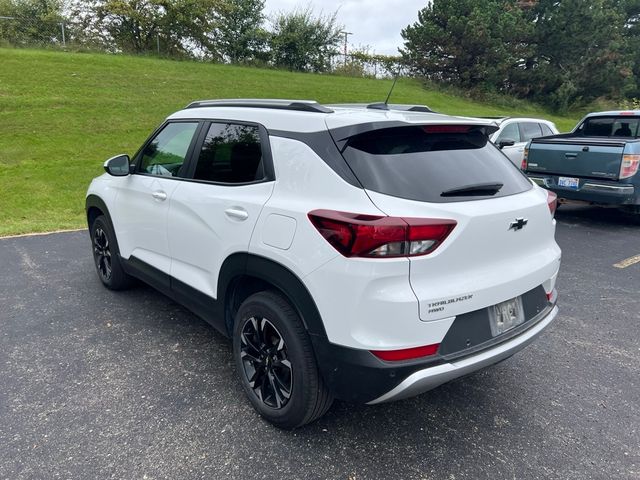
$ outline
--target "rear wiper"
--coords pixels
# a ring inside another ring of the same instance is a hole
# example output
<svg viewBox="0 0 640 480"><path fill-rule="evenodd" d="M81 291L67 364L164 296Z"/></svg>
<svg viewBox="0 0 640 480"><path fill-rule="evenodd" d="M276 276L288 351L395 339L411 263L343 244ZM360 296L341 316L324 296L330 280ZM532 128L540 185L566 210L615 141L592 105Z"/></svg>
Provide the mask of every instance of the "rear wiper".
<svg viewBox="0 0 640 480"><path fill-rule="evenodd" d="M487 196L494 195L503 187L503 183L484 183L480 184L474 184L448 190L441 193L441 197L466 196Z"/></svg>

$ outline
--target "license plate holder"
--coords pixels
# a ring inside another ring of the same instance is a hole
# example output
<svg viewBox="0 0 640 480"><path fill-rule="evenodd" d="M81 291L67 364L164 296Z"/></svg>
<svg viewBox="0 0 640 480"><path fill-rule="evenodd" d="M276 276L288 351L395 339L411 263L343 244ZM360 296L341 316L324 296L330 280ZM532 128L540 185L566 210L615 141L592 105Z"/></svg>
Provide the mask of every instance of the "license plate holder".
<svg viewBox="0 0 640 480"><path fill-rule="evenodd" d="M518 297L502 302L491 307L489 307L489 316L491 332L492 336L495 337L504 333L524 323L525 317L522 299L519 295Z"/></svg>
<svg viewBox="0 0 640 480"><path fill-rule="evenodd" d="M558 178L558 186L563 187L564 187L576 190L579 188L579 180L578 178L570 177L562 177L562 176Z"/></svg>

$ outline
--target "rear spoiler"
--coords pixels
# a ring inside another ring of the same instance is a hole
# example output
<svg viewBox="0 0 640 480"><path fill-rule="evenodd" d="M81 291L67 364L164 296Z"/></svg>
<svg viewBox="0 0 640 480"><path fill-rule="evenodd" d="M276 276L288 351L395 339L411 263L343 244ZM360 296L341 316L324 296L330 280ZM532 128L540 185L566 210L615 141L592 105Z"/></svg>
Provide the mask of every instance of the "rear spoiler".
<svg viewBox="0 0 640 480"><path fill-rule="evenodd" d="M381 122L370 122L331 129L330 132L339 150L343 152L349 139L360 134L384 129L408 127L422 127L426 129L433 127L434 129L450 127L454 129L457 127L461 128L468 127L467 133L480 132L487 137L495 132L500 128L494 123L468 123L463 121L457 122L427 123L413 123L398 121L383 121ZM439 132L432 133L444 133L444 129ZM464 133L460 131L456 133Z"/></svg>

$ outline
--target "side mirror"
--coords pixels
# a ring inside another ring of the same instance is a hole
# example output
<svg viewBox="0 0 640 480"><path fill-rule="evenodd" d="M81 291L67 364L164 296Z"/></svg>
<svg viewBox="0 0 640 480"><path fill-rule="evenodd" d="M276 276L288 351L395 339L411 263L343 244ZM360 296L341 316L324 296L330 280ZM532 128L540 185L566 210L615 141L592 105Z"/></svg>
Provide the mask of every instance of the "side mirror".
<svg viewBox="0 0 640 480"><path fill-rule="evenodd" d="M104 163L104 168L107 173L113 176L125 176L129 175L130 171L130 159L128 155L124 154L120 154L109 159Z"/></svg>
<svg viewBox="0 0 640 480"><path fill-rule="evenodd" d="M498 147L499 149L503 149L505 147L509 147L515 145L516 142L514 140L508 139L504 139L499 142Z"/></svg>

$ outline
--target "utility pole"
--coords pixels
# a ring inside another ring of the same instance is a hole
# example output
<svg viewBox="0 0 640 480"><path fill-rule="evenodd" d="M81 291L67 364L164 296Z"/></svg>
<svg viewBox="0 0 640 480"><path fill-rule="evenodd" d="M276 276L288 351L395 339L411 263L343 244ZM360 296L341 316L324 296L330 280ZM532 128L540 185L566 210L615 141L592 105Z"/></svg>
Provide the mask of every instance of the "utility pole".
<svg viewBox="0 0 640 480"><path fill-rule="evenodd" d="M66 43L65 28L65 23L63 22L60 23L61 28L62 40L63 47L66 47Z"/></svg>
<svg viewBox="0 0 640 480"><path fill-rule="evenodd" d="M343 31L339 32L344 35L344 65L348 64L347 63L348 45L348 36L354 34L351 32Z"/></svg>

